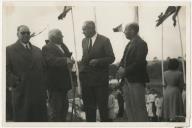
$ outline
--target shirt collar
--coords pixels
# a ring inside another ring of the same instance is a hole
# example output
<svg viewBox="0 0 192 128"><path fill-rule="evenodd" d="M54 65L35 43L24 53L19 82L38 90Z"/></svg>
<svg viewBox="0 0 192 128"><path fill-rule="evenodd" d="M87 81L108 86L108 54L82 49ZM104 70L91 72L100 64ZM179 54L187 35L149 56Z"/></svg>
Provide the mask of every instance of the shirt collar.
<svg viewBox="0 0 192 128"><path fill-rule="evenodd" d="M28 42L29 43L24 43L20 41L19 41L26 49L27 44L29 48L30 47L30 43Z"/></svg>
<svg viewBox="0 0 192 128"><path fill-rule="evenodd" d="M136 39L140 37L137 35L135 37L130 40L130 42L132 42L136 40Z"/></svg>

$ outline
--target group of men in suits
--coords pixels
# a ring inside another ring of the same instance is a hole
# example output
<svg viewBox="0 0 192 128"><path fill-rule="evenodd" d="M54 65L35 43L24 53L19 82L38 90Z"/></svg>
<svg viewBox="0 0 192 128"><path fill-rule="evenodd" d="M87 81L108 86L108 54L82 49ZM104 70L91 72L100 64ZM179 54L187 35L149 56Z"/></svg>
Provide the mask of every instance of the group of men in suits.
<svg viewBox="0 0 192 128"><path fill-rule="evenodd" d="M17 30L17 34L18 38L17 42L7 47L6 52L6 56L7 88L10 88L12 93L13 121L32 122L42 122L47 121L46 94L48 89L48 99L51 111L51 121L58 122L66 121L67 112L69 107L67 93L71 88L71 82L70 75L72 66L75 62L71 58L72 54L63 42L63 37L62 32L58 29L53 29L48 33L49 41L41 50L30 43L30 31L28 27L24 25L20 25ZM109 65L114 62L115 58L110 40L106 37L96 32L94 21L86 21L83 25L82 30L85 37L82 41L83 56L82 57L80 71L80 77L82 92L82 96L87 122L96 122L96 110L99 109L101 122L108 122L108 83L109 79L108 77ZM126 26L124 34L130 41L126 47L116 76L121 77L124 84L124 96L126 105L125 109L128 117L128 121L146 121L145 116L147 119L144 101L144 85L148 80L146 69L147 44L138 36L139 26L135 22Z"/></svg>

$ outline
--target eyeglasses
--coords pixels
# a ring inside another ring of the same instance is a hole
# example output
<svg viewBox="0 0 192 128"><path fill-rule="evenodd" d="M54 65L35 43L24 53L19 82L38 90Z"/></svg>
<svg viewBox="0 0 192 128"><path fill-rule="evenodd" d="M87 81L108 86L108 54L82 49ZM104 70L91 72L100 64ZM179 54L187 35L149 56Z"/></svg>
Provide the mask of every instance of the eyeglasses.
<svg viewBox="0 0 192 128"><path fill-rule="evenodd" d="M30 32L19 32L23 35L26 35L24 34L30 35Z"/></svg>

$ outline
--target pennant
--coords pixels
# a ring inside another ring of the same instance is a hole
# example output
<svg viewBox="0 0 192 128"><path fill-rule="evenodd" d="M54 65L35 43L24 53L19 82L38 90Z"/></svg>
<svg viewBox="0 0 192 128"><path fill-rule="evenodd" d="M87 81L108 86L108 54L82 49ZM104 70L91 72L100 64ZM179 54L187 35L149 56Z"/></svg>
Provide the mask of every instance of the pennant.
<svg viewBox="0 0 192 128"><path fill-rule="evenodd" d="M41 31L36 34L34 31L30 36L30 38L34 37L40 34L45 31L48 27L48 24L47 27L46 27Z"/></svg>
<svg viewBox="0 0 192 128"><path fill-rule="evenodd" d="M113 28L113 32L123 32L122 24L118 25L117 27Z"/></svg>
<svg viewBox="0 0 192 128"><path fill-rule="evenodd" d="M179 11L181 6L169 6L166 10L164 14L161 12L162 13L158 16L158 20L156 20L157 24L156 25L157 27L165 21L170 15L174 14L172 18L173 20L173 24L175 27L176 23L176 17Z"/></svg>
<svg viewBox="0 0 192 128"><path fill-rule="evenodd" d="M63 12L58 16L58 20L62 20L64 17L65 19L65 17L67 14L72 8L72 6L64 6Z"/></svg>

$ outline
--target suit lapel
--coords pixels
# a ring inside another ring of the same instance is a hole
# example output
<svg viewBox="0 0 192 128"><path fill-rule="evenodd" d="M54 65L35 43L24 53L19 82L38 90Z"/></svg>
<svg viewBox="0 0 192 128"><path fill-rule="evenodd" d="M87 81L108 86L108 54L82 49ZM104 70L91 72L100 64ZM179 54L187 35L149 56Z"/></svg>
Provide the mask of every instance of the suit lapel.
<svg viewBox="0 0 192 128"><path fill-rule="evenodd" d="M92 48L89 52L89 54L93 53L91 52L95 50L94 49L97 47L100 37L99 39L99 34L97 34L97 36L95 40L95 42L93 42ZM88 44L87 47L89 50L89 40L87 39Z"/></svg>
<svg viewBox="0 0 192 128"><path fill-rule="evenodd" d="M25 58L29 58L31 56L31 51L27 50L26 48L24 48L24 46L19 41L16 42L16 50L18 54L19 54ZM31 48L32 48L32 47ZM32 49L31 50L32 50Z"/></svg>
<svg viewBox="0 0 192 128"><path fill-rule="evenodd" d="M61 45L62 49L64 50L65 54L67 57L71 57L72 54L64 43L62 44Z"/></svg>
<svg viewBox="0 0 192 128"><path fill-rule="evenodd" d="M131 43L130 41L126 48L125 55L123 60L124 62L123 61L125 68L126 66L127 60L129 57L130 56L131 56L134 51L137 44L136 45L137 41L135 40L134 39Z"/></svg>
<svg viewBox="0 0 192 128"><path fill-rule="evenodd" d="M85 48L88 54L89 52L89 39L87 38L85 38L85 44L86 42Z"/></svg>
<svg viewBox="0 0 192 128"><path fill-rule="evenodd" d="M58 52L60 53L58 54L62 54L60 55L64 56L64 54L55 44L50 42L51 46ZM64 50L64 52L65 52L65 51Z"/></svg>
<svg viewBox="0 0 192 128"><path fill-rule="evenodd" d="M30 51L25 48L24 47L18 40L16 43L16 52L22 56L23 60L23 61L27 63L25 66L27 66L30 70L33 66L34 62L34 52L35 54L34 49L33 47L30 43L31 49Z"/></svg>
<svg viewBox="0 0 192 128"><path fill-rule="evenodd" d="M93 43L92 50L95 46L95 44L96 46L99 38L99 34L98 33L96 38L94 43L93 41Z"/></svg>
<svg viewBox="0 0 192 128"><path fill-rule="evenodd" d="M125 55L129 55L132 50L133 52L137 44L137 40L141 37L137 36L131 41L130 42L128 45L129 45L127 49L127 54Z"/></svg>
<svg viewBox="0 0 192 128"><path fill-rule="evenodd" d="M130 41L129 43L126 50L126 56L129 55L132 50L134 46L134 45L133 41L132 44Z"/></svg>

